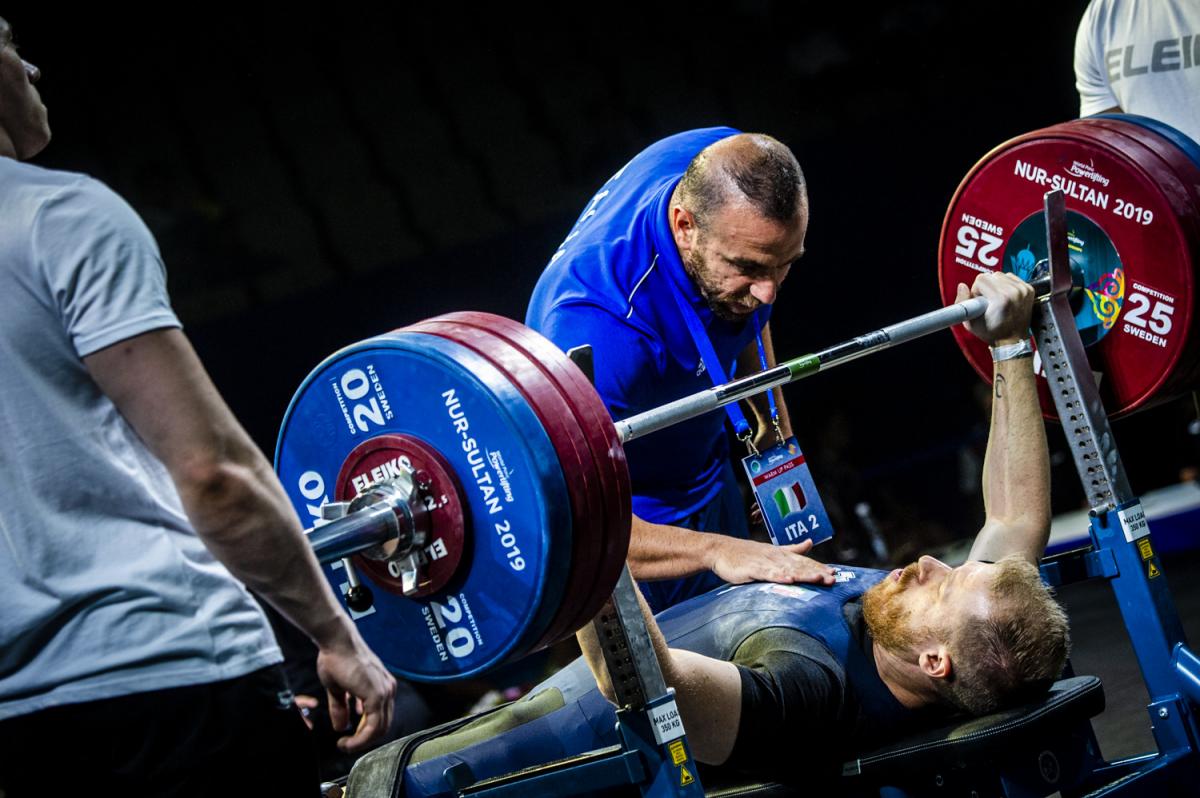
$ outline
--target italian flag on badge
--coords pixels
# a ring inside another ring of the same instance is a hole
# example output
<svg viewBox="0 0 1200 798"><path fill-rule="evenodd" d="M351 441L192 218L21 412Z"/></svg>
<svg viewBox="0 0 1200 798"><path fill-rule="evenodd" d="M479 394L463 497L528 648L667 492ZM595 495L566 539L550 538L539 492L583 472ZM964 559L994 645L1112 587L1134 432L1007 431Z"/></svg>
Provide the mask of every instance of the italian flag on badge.
<svg viewBox="0 0 1200 798"><path fill-rule="evenodd" d="M782 517L786 517L790 514L802 511L807 503L803 490L797 481L789 485L774 491L773 499Z"/></svg>
<svg viewBox="0 0 1200 798"><path fill-rule="evenodd" d="M772 542L776 545L792 545L807 539L816 544L832 537L833 531L805 458L795 438L791 438L762 452L748 455L742 462Z"/></svg>

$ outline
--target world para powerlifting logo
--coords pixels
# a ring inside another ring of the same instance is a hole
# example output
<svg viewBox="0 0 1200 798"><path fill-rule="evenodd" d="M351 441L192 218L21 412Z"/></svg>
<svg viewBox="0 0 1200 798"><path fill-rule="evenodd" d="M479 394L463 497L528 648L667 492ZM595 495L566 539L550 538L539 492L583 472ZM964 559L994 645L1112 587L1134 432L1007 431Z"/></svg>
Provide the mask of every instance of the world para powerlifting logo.
<svg viewBox="0 0 1200 798"><path fill-rule="evenodd" d="M1089 163L1085 164L1075 159L1069 168L1064 171L1071 176L1085 178L1090 180L1096 183L1108 187L1110 180L1101 174L1095 169L1093 161L1089 160Z"/></svg>

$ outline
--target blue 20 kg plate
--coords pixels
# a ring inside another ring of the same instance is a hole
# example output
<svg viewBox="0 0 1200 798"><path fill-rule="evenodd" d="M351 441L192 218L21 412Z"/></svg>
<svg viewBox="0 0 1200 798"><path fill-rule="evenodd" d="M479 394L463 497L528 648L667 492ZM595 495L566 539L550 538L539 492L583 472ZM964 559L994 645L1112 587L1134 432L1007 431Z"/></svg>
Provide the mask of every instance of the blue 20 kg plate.
<svg viewBox="0 0 1200 798"><path fill-rule="evenodd" d="M570 560L571 527L569 499L555 450L532 409L504 375L478 355L456 343L428 335L394 332L352 345L329 357L306 378L288 408L276 447L274 467L305 527L319 520L321 503L334 500L334 483L348 453L364 441L381 434L405 433L422 439L450 462L465 500L466 549L458 570L442 592L412 600L375 586L373 607L365 613L350 612L368 645L395 674L414 680L439 681L468 677L526 653L545 631L561 601ZM340 562L324 567L337 595L343 595L348 583Z"/></svg>

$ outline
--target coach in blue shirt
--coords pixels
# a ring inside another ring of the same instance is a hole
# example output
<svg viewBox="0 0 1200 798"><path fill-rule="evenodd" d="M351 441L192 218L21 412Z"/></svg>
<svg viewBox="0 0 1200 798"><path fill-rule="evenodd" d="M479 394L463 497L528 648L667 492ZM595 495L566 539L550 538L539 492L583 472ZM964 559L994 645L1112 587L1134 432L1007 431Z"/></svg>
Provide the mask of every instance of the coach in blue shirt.
<svg viewBox="0 0 1200 798"><path fill-rule="evenodd" d="M533 293L526 321L565 350L584 343L593 346L597 389L614 419L621 419L760 368L759 334L769 365L775 365L768 321L772 304L793 263L803 254L809 208L803 175L791 150L771 137L722 127L683 132L654 143L623 167L595 194L543 273ZM801 554L808 546L777 547L748 540L747 519L728 451L724 412L716 411L629 443L626 448L634 492L630 566L655 612L726 581L831 581L831 571ZM756 445L769 445L776 437L763 400L749 403L757 420ZM781 432L792 434L781 391L775 389Z"/></svg>

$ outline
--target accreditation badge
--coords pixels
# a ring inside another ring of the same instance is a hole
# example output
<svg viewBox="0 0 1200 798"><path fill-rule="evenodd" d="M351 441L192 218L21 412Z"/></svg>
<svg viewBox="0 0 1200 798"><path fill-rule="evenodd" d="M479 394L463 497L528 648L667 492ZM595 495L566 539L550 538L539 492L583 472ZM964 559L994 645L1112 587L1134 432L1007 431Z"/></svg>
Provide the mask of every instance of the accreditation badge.
<svg viewBox="0 0 1200 798"><path fill-rule="evenodd" d="M761 510L764 521L773 543L777 545L792 545L811 539L815 545L831 538L834 532L813 481L808 465L795 437L791 438L758 454L751 454L743 459L743 464Z"/></svg>

